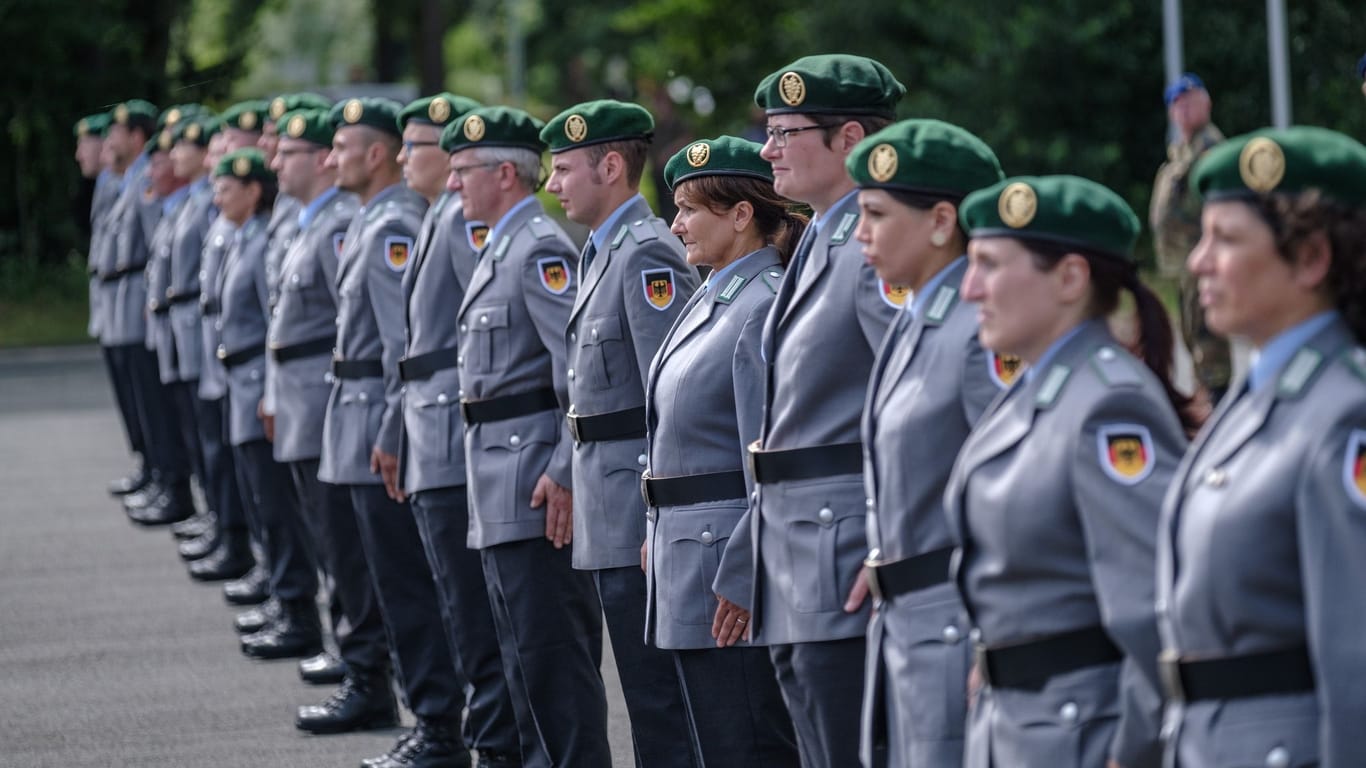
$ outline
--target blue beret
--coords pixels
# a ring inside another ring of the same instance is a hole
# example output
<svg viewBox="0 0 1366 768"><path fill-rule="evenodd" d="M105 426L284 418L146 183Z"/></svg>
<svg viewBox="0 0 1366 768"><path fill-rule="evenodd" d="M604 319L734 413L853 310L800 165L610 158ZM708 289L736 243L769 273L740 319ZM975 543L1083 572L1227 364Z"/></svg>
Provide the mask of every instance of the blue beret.
<svg viewBox="0 0 1366 768"><path fill-rule="evenodd" d="M1192 90L1205 90L1205 85L1199 76L1188 72L1182 74L1164 90L1164 103L1168 106L1180 96Z"/></svg>

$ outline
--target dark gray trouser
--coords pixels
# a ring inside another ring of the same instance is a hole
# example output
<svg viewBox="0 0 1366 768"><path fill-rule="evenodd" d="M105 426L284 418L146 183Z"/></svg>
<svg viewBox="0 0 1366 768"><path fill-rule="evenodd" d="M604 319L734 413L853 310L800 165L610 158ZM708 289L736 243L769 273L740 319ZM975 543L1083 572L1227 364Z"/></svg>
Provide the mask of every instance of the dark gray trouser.
<svg viewBox="0 0 1366 768"><path fill-rule="evenodd" d="M787 712L767 647L736 647L673 651L695 727L697 744L707 768L762 768L797 765L799 758L792 722Z"/></svg>
<svg viewBox="0 0 1366 768"><path fill-rule="evenodd" d="M860 723L864 681L866 638L861 636L844 640L776 645L769 649L780 687L795 729L802 768L842 768L859 765Z"/></svg>

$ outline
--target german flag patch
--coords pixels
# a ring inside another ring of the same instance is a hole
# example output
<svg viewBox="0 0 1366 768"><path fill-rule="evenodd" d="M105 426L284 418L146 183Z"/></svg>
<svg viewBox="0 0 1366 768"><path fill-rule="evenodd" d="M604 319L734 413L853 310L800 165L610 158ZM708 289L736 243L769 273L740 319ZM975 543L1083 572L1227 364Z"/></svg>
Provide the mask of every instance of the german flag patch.
<svg viewBox="0 0 1366 768"><path fill-rule="evenodd" d="M413 243L412 238L397 236L385 238L384 251L387 265L392 271L400 272L404 270L409 259Z"/></svg>
<svg viewBox="0 0 1366 768"><path fill-rule="evenodd" d="M551 257L537 260L538 272L542 286L550 293L556 295L563 295L570 288L570 274L567 260L562 257Z"/></svg>
<svg viewBox="0 0 1366 768"><path fill-rule="evenodd" d="M476 251L482 250L486 244L488 236L490 231L490 227L482 222L474 221L466 221L465 226L469 245Z"/></svg>
<svg viewBox="0 0 1366 768"><path fill-rule="evenodd" d="M1123 485L1135 485L1151 475L1155 462L1152 440L1148 427L1132 424L1118 424L1101 427L1098 434L1098 445L1100 464L1110 478Z"/></svg>
<svg viewBox="0 0 1366 768"><path fill-rule="evenodd" d="M1023 368L1023 362L1018 356L1010 355L1000 355L988 350L987 355L988 372L992 381L1001 389L1008 389L1015 381Z"/></svg>
<svg viewBox="0 0 1366 768"><path fill-rule="evenodd" d="M879 287L882 300L888 305L897 309L903 309L907 300L911 295L911 291L909 287L891 284L879 278Z"/></svg>
<svg viewBox="0 0 1366 768"><path fill-rule="evenodd" d="M1344 486L1348 496L1361 508L1366 508L1366 430L1353 430L1348 439L1344 458L1343 471Z"/></svg>
<svg viewBox="0 0 1366 768"><path fill-rule="evenodd" d="M656 310L663 311L669 308L674 301L676 293L674 273L672 268L661 268L650 270L643 270L641 273L645 298L648 304Z"/></svg>

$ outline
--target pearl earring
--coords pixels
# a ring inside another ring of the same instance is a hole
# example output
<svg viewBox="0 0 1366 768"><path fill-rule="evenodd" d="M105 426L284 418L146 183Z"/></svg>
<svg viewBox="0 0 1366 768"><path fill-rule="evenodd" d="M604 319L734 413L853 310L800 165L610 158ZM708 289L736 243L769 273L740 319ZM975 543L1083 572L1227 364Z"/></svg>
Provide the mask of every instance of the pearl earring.
<svg viewBox="0 0 1366 768"><path fill-rule="evenodd" d="M930 239L933 246L940 247L944 246L947 242L947 236L941 232L934 232Z"/></svg>

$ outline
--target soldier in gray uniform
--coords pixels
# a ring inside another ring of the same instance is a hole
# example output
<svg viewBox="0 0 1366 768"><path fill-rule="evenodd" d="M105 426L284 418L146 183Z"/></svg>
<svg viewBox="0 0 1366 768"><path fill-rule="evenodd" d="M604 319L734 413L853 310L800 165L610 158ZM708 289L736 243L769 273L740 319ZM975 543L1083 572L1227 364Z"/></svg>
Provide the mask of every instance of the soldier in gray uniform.
<svg viewBox="0 0 1366 768"><path fill-rule="evenodd" d="M466 217L491 225L458 310L459 381L469 482L468 546L479 550L520 738L523 765L542 767L568 765L603 768L612 764L606 733L606 697L601 675L601 618L588 574L572 569L567 528L572 510L569 436L563 420L567 375L563 332L577 289L574 249L563 230L546 214L534 194L541 178L541 123L520 110L496 107L472 110L444 130L441 145L451 153L449 188L460 195Z"/></svg>
<svg viewBox="0 0 1366 768"><path fill-rule="evenodd" d="M958 547L951 571L972 623L976 657L964 766L1052 766L1150 768L1160 763L1157 633L1152 590L1158 506L1187 441L1177 409L1190 411L1190 399L1174 391L1169 378L1173 333L1161 301L1139 281L1132 253L1139 220L1121 197L1099 184L1073 176L1014 177L970 194L960 207L960 220L969 234L969 267L961 286L963 300L978 303L980 343L997 354L1016 354L1029 367L979 420L958 455L945 495L945 508ZM1118 308L1122 290L1131 293L1138 316L1140 361L1109 333L1104 319Z"/></svg>
<svg viewBox="0 0 1366 768"><path fill-rule="evenodd" d="M267 295L264 270L265 218L275 199L276 177L266 166L263 153L253 147L226 153L214 171L215 202L223 215L238 227L220 274L218 290L221 309L219 320L220 345L216 353L228 372L227 422L243 496L262 529L271 596L278 602L278 615L262 629L241 639L244 654L257 658L280 658L312 655L321 649L320 627L314 601L317 589L316 572L287 468L275 461L258 413L264 393L264 365L267 329Z"/></svg>
<svg viewBox="0 0 1366 768"><path fill-rule="evenodd" d="M1339 768L1366 764L1366 694L1361 687L1366 661L1359 644L1366 630L1359 589L1366 580L1366 355L1365 295L1357 277L1366 263L1366 148L1352 138L1320 128L1298 127L1239 136L1210 151L1194 170L1193 183L1203 198L1203 235L1187 263L1199 285L1206 323L1217 334L1246 339L1257 350L1248 378L1234 386L1181 463L1164 502L1158 544L1158 616L1164 650L1161 671L1169 702L1165 725L1168 765L1184 768L1214 765Z"/></svg>
<svg viewBox="0 0 1366 768"><path fill-rule="evenodd" d="M336 171L325 166L334 131L326 110L308 109L284 113L279 120L281 135L273 163L281 188L301 202L297 234L283 260L279 296L269 322L266 400L275 402L275 412L262 418L273 426L273 456L289 467L307 529L311 532L317 562L329 585L329 614L341 659L327 652L299 662L300 677L310 683L345 683L347 674L353 680L336 696L334 715L323 729L348 730L365 726L386 727L396 722L396 705L387 681L388 651L370 577L362 552L349 492L343 487L320 482L317 476L326 403L332 387L330 365L336 332L336 275L343 238L360 205L354 196L335 187ZM259 629L272 619L269 600L265 609L241 614L236 625L244 632ZM363 684L372 679L384 682L371 689Z"/></svg>
<svg viewBox="0 0 1366 768"><path fill-rule="evenodd" d="M398 674L409 707L418 718L415 730L401 738L390 753L374 762L381 767L465 765L470 760L459 733L463 696L456 664L439 622L440 605L412 510L387 492L396 486L401 412L398 361L402 355L404 326L401 282L427 206L425 200L402 184L397 157L402 145L396 119L402 105L383 99L351 99L337 104L329 116L336 128L328 165L337 169L339 188L357 194L362 205L346 234L338 270L338 324L333 388L325 416L319 480L349 486L362 544Z"/></svg>
<svg viewBox="0 0 1366 768"><path fill-rule="evenodd" d="M752 565L747 512L751 481L744 468L747 445L757 438L762 404L760 338L786 262L805 228L806 218L791 212L790 203L774 193L769 164L759 156L761 145L732 136L691 143L668 160L663 173L679 211L671 229L685 244L689 264L710 268L710 277L689 301L654 358L647 384L648 463L642 486L647 506L647 543L642 563L647 575L646 642L671 651L681 677L701 759L707 765L750 766L791 765L798 761L795 738L767 650L742 641L749 619Z"/></svg>
<svg viewBox="0 0 1366 768"><path fill-rule="evenodd" d="M696 270L685 262L682 245L637 191L655 122L645 108L608 99L576 105L547 123L540 136L552 152L552 171L546 190L558 197L569 219L592 229L580 260L582 281L568 324L569 427L574 439L573 461L575 509L572 534L574 567L592 571L608 628L630 718L638 766L694 766L700 761L691 742L681 681L669 653L644 644L646 586L639 559L647 521L638 485L645 466L645 386L650 364L663 339L699 283Z"/></svg>
<svg viewBox="0 0 1366 768"><path fill-rule="evenodd" d="M398 116L405 143L399 157L408 186L428 199L429 207L418 238L415 256L403 275L407 348L398 368L404 387L398 482L411 503L440 598L442 624L465 681L467 713L464 729L465 746L478 750L481 760L493 764L520 764L518 733L479 552L466 546L469 530L463 419L460 412L458 313L451 310L462 303L488 228L484 222L466 219L460 194L446 190L450 159L439 143L444 127L480 104L467 98L446 93L413 101Z"/></svg>
<svg viewBox="0 0 1366 768"><path fill-rule="evenodd" d="M982 413L1019 370L1015 361L1002 361L979 345L976 306L962 300L958 289L967 268L966 235L959 226L958 206L968 193L999 181L1004 175L992 150L967 130L935 120L907 120L888 127L861 142L847 160L847 170L859 186L860 220L855 236L882 281L905 287L912 298L888 331L873 367L862 423L865 487L868 495L866 580L876 602L869 626L861 756L865 768L960 768L962 764L967 678L972 657L966 617L948 575L953 543L941 499L958 450Z"/></svg>
<svg viewBox="0 0 1366 768"><path fill-rule="evenodd" d="M774 303L763 337L765 402L761 435L751 451L757 489L751 519L755 558L752 634L768 646L796 731L803 767L857 765L868 603L859 570L866 549L860 418L874 356L905 295L880 281L853 238L858 218L856 189L845 168L845 159L859 141L888 123L905 89L882 64L856 56L833 55L803 58L763 79L756 92L756 103L768 113L763 157L772 165L777 193L811 205L815 216L798 247Z"/></svg>

